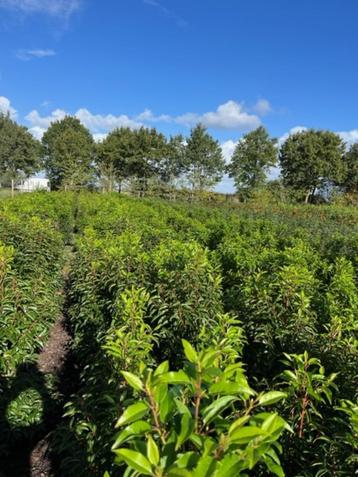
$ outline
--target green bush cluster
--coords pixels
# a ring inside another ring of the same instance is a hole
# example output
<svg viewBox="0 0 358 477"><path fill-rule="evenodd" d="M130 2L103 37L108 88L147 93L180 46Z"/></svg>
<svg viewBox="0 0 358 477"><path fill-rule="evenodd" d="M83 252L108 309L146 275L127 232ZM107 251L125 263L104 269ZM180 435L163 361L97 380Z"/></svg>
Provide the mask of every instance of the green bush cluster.
<svg viewBox="0 0 358 477"><path fill-rule="evenodd" d="M71 355L75 365L75 391L66 404L62 421L54 432L53 447L58 455L63 476L103 475L106 470L112 476L149 475L158 476L285 475L294 477L353 476L357 465L358 311L358 219L355 208L266 205L254 200L245 204L194 203L132 198L115 194L55 194L5 200L6 224L1 252L7 278L25 273L35 279L30 270L42 264L48 281L47 266L59 271L65 243L73 243L73 249L68 284L68 316L73 337ZM26 245L17 251L16 235L8 224L23 222L29 232L20 236ZM36 241L30 234L37 226ZM39 321L48 323L48 317L40 316ZM229 439L237 432L239 441Z"/></svg>
<svg viewBox="0 0 358 477"><path fill-rule="evenodd" d="M61 227L61 219L65 223L64 213L71 223L71 207L65 207L67 199L60 197L39 195L35 196L27 195L14 200L1 203L0 210L0 425L2 429L2 437L0 447L1 452L6 452L8 441L18 434L20 438L27 433L29 426L40 423L42 414L42 404L35 388L41 385L43 394L50 393L51 383L42 381L36 366L37 355L47 341L50 327L61 314L62 298L59 292L62 280L61 272L64 256L64 236L68 233Z"/></svg>
<svg viewBox="0 0 358 477"><path fill-rule="evenodd" d="M271 210L258 204L217 206L162 201L155 199L138 200L114 195L83 195L79 196L76 253L71 275L71 312L76 360L81 364L79 390L65 409L67 418L63 428L59 444L67 458L63 460L67 472L79 475L85 467L95 476L107 469L113 475L122 475L122 470L113 466L111 454L114 422L132 400L134 395L120 376L120 370L139 373L143 362L152 369L166 359L172 368L179 370L186 364L180 340L189 340L199 351L220 343L221 337L227 336L230 321L240 318L233 328L240 337L242 360L246 365L250 383L259 391L288 390L284 404L276 404L276 411L287 420L293 431L280 438L284 445L281 461L285 475L349 475L353 472L356 432L353 424L357 384L357 289L356 226L352 225L356 212L352 210L287 206ZM298 372L299 361L291 361L284 356L295 356L302 360L305 352L319 363L318 379L333 393L329 398L314 391L303 413L304 433L300 435L301 409L299 405L302 389L294 393L293 386L280 378L284 370L294 374ZM259 466L250 470L250 475L265 475L266 470Z"/></svg>

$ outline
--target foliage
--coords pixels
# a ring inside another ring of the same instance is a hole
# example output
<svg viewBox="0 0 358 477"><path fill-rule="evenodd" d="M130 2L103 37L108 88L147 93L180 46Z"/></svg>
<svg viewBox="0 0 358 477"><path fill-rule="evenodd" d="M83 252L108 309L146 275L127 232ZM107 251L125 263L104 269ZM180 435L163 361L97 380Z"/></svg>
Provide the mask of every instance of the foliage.
<svg viewBox="0 0 358 477"><path fill-rule="evenodd" d="M188 341L182 340L187 363L184 368L177 371L169 371L168 362L163 362L154 371L142 364L140 376L122 370L123 376L138 396L138 400L126 408L116 423L116 428L123 428L118 434L112 447L115 454L117 464L125 463L131 471L125 475L180 476L234 476L245 475L259 463L264 463L270 472L278 476L284 476L276 451L281 447L276 443L287 425L284 420L275 413L265 412L265 408L281 400L286 395L281 392L272 392L256 394L248 385L241 363L235 363L223 367L223 356L220 350L211 347L199 352L192 347ZM128 447L122 447L125 443Z"/></svg>
<svg viewBox="0 0 358 477"><path fill-rule="evenodd" d="M311 130L307 130L290 135L281 147L279 159L280 163L282 177L285 185L303 191L306 195L305 201L308 202L310 196L313 196L316 190L323 187L328 184L335 184L340 183L344 177L345 172L343 158L344 150L344 146L339 136L329 131Z"/></svg>
<svg viewBox="0 0 358 477"><path fill-rule="evenodd" d="M40 145L28 131L25 127L19 125L7 115L0 113L0 173L3 183L6 178L11 180L13 186L15 181L28 176L40 168Z"/></svg>
<svg viewBox="0 0 358 477"><path fill-rule="evenodd" d="M346 174L343 183L343 187L345 191L351 194L358 194L358 143L356 143L351 145L350 149L346 153L344 157L345 164L346 170Z"/></svg>
<svg viewBox="0 0 358 477"><path fill-rule="evenodd" d="M264 203L257 196L245 203L210 201L211 194L199 193L204 202L166 201L153 198L135 199L123 194L57 193L24 195L0 202L1 276L1 352L0 409L5 409L9 418L1 421L4 437L1 450L6 452L8 437L42 428L41 406L53 399L57 406L62 405L55 382L49 382L36 372L34 361L62 304L60 293L63 261L69 255L66 306L67 324L72 335L71 358L74 362L73 391L67 398L61 421L52 432L52 449L57 454L61 474L69 476L102 475L106 469L114 476L123 475L124 466L114 464L111 447L116 438L114 427L117 419L134 403L149 396L132 388L120 374L122 369L131 383L153 383L154 370L166 359L171 373L183 372L195 381L198 369L194 363L188 364L181 344L184 338L187 352L201 360L210 347L214 354L214 381L228 368L237 369L228 379L234 383L237 372L256 393L246 399L239 393L223 392L217 396L209 394L210 382L204 380L199 416L204 421L204 410L215 400L232 396L236 399L209 426L212 440L220 445L220 434L228 436L228 428L247 408L253 399L251 418L241 428L262 427L260 396L269 393L287 394L286 399L270 404L269 412L286 419L293 431L281 435L273 446L284 451L280 457L282 472L289 477L350 476L355 473L357 445L357 313L358 228L357 212L354 207L284 205L278 202ZM148 415L145 435L118 445L140 453L148 460L147 441L153 439L162 457L164 447ZM174 401L186 405L195 424L195 391L190 383L168 384L169 397L181 391ZM163 425L177 439L180 434L182 411L176 406ZM211 448L182 441L178 450L212 457ZM254 467L241 473L261 477L274 473L261 458ZM36 394L29 389L25 374L33 374ZM196 457L180 463L193 472ZM32 404L28 427L23 425L27 410ZM251 440L240 448L240 452L253 445ZM303 428L300 420L304 409Z"/></svg>
<svg viewBox="0 0 358 477"><path fill-rule="evenodd" d="M255 130L243 136L238 142L235 148L231 161L227 167L227 171L230 177L234 178L236 188L239 193L243 189L247 191L258 189L264 185L266 181L266 175L270 168L276 164L277 158L277 150L275 146L276 140L270 138L265 128L261 126Z"/></svg>
<svg viewBox="0 0 358 477"><path fill-rule="evenodd" d="M63 188L70 191L78 186L88 185L92 177L92 163L94 155L94 145L92 136L88 130L82 125L78 119L74 117L67 116L63 119L52 123L42 138L45 169L51 182L51 187L55 189Z"/></svg>
<svg viewBox="0 0 358 477"><path fill-rule="evenodd" d="M203 190L214 186L222 177L224 169L224 161L219 143L210 136L203 125L199 124L191 130L191 134L187 141L186 150L186 159L188 170L188 179L193 189Z"/></svg>

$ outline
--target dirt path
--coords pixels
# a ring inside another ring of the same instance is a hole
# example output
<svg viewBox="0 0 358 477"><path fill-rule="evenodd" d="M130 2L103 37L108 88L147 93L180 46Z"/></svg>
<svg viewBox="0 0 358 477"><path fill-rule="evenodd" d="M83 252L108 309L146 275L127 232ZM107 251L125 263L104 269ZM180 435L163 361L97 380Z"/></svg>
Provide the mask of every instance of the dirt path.
<svg viewBox="0 0 358 477"><path fill-rule="evenodd" d="M39 355L37 362L37 369L43 374L52 374L60 377L63 372L67 357L71 338L66 330L64 317L62 317L54 324L50 332L49 338L45 346ZM49 477L53 475L52 463L49 445L51 429L34 447L30 454L29 461L29 468L28 477Z"/></svg>

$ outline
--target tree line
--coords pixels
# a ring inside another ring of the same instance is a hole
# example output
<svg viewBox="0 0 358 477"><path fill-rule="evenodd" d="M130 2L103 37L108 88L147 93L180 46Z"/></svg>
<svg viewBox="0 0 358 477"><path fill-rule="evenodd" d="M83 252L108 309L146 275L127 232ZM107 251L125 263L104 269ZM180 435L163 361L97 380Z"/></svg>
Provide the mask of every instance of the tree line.
<svg viewBox="0 0 358 477"><path fill-rule="evenodd" d="M142 194L156 183L169 188L187 187L196 191L209 190L221 180L226 172L234 181L236 190L244 199L255 191L274 187L294 191L300 199L306 202L312 201L317 192L336 189L340 191L354 194L358 193L358 142L347 149L340 136L330 131L309 129L292 134L280 145L262 126L242 137L237 143L230 163L226 165L219 142L211 136L203 125L199 124L191 130L189 137L185 138L181 135L167 137L153 128L142 128L134 130L127 128L117 128L96 144L91 133L77 118L68 116L51 124L41 141L36 140L25 127L18 124L7 115L1 114L0 119L0 172L2 184L11 183L13 189L16 181L44 169L54 189L100 188L105 191L121 190L124 183ZM280 168L280 180L270 181L268 177L270 169L276 166Z"/></svg>

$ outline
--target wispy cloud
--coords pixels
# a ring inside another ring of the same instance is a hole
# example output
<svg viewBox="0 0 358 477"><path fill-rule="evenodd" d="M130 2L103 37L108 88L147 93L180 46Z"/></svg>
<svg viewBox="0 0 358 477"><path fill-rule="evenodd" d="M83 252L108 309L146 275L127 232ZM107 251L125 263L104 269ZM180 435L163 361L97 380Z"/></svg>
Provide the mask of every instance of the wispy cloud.
<svg viewBox="0 0 358 477"><path fill-rule="evenodd" d="M269 101L265 99L259 99L256 103L251 109L251 111L259 115L260 116L264 116L272 112L273 110Z"/></svg>
<svg viewBox="0 0 358 477"><path fill-rule="evenodd" d="M0 0L0 8L3 8L27 14L33 14L38 13L45 14L56 17L63 17L67 18L73 14L77 10L78 10L81 4L81 0Z"/></svg>
<svg viewBox="0 0 358 477"><path fill-rule="evenodd" d="M177 25L181 28L184 28L188 26L188 22L180 16L173 11L164 6L156 0L143 0L143 3L147 5L155 8L168 18L174 20Z"/></svg>
<svg viewBox="0 0 358 477"><path fill-rule="evenodd" d="M56 54L55 50L49 49L26 49L22 50L18 50L16 53L16 57L21 60L24 61L28 61L35 58L39 59L49 57L55 56Z"/></svg>

